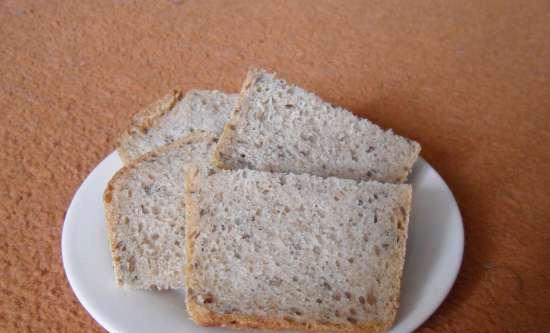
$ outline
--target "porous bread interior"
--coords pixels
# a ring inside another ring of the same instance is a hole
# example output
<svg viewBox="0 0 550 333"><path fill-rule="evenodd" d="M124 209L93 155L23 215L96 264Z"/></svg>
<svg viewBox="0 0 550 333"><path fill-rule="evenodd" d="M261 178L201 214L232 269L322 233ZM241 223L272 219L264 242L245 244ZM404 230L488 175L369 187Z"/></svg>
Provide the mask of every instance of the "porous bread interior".
<svg viewBox="0 0 550 333"><path fill-rule="evenodd" d="M143 111L135 115L131 128L121 137L119 151L126 163L136 159L146 153L161 147L192 133L209 132L217 135L221 133L237 100L237 94L229 94L213 90L189 90L182 99L179 92L167 96L151 105Z"/></svg>
<svg viewBox="0 0 550 333"><path fill-rule="evenodd" d="M208 161L212 152L215 139L212 135L204 133L191 135L161 149L150 153L120 170L110 181L104 195L106 218L116 279L118 284L138 289L175 289L184 287L183 270L185 259L184 243L185 209L183 200L184 180L184 166L188 163L193 163L205 169L209 167Z"/></svg>
<svg viewBox="0 0 550 333"><path fill-rule="evenodd" d="M265 171L307 173L325 177L332 176L360 180L375 180L391 182L401 182L405 180L420 151L420 144L395 134L390 130L385 131L367 119L357 117L348 111L325 102L315 95L297 86L289 84L272 74L259 70L252 70L244 83L237 106L224 130L214 156L214 162L217 166L229 169L248 168Z"/></svg>
<svg viewBox="0 0 550 333"><path fill-rule="evenodd" d="M187 223L186 246L189 260L186 265L187 301L192 318L205 325L226 325L239 327L282 328L355 331L376 331L390 327L397 310L400 282L404 260L411 192L410 186L355 181L332 178L324 179L308 175L276 174L245 170L219 172L205 179L188 174L186 182Z"/></svg>

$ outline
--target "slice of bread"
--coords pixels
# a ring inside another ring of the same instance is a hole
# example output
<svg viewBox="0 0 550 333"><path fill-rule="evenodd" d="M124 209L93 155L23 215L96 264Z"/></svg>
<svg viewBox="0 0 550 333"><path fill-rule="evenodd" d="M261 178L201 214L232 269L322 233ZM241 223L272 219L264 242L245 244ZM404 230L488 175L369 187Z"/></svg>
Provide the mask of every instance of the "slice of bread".
<svg viewBox="0 0 550 333"><path fill-rule="evenodd" d="M104 202L108 234L111 249L116 281L118 285L124 285L137 289L167 289L184 288L183 271L185 259L184 243L185 209L183 201L184 179L184 166L191 162L206 170L216 140L213 135L203 133L190 135L158 150L149 153L119 170L110 181L104 193Z"/></svg>
<svg viewBox="0 0 550 333"><path fill-rule="evenodd" d="M274 75L261 70L253 70L248 73L236 108L225 127L214 155L214 163L219 167L229 169L248 168L265 171L307 173L325 177L331 176L359 180L375 180L393 182L401 182L405 180L420 151L420 144L395 134L390 130L385 131L368 120L355 116L350 112L322 101L319 97L296 86L287 83Z"/></svg>
<svg viewBox="0 0 550 333"><path fill-rule="evenodd" d="M213 133L217 135L222 132L223 127L235 105L238 98L238 94L228 94L217 91L191 90L182 98L181 91L175 91L149 106L144 110L135 115L130 129L124 133L120 139L118 151L125 164L129 163L144 154L174 141L191 133L204 131Z"/></svg>
<svg viewBox="0 0 550 333"><path fill-rule="evenodd" d="M187 259L185 273L187 307L192 319L204 326L228 326L238 328L283 329L346 332L380 332L391 327L397 312L411 201L411 186L404 184L387 184L374 181L364 182L307 175L269 173L244 169L233 171L218 171L207 177L199 177L198 169L188 168L186 172L186 251Z"/></svg>

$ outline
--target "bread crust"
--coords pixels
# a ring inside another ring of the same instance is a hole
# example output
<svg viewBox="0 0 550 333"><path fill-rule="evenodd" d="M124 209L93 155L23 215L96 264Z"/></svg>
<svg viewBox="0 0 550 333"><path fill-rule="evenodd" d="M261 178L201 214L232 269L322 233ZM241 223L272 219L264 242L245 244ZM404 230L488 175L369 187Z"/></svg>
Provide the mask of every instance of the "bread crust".
<svg viewBox="0 0 550 333"><path fill-rule="evenodd" d="M183 95L181 90L175 88L171 93L152 103L135 115L129 128L123 133L119 139L119 148L117 149L121 158L125 164L129 164L132 160L126 146L128 142L132 141L135 136L140 134L147 133L148 129L151 128L156 119L162 116L173 108L176 103L181 100Z"/></svg>
<svg viewBox="0 0 550 333"><path fill-rule="evenodd" d="M420 144L417 143L413 145L414 149L414 152L404 165L407 171L404 175L396 180L396 182L400 183L405 182L410 174L411 174L413 166L417 159L420 154L422 148ZM407 138L405 138L406 140L411 141L413 141Z"/></svg>
<svg viewBox="0 0 550 333"><path fill-rule="evenodd" d="M145 154L137 159L124 166L115 173L108 183L103 195L103 201L105 213L105 220L107 229L107 233L111 254L115 275L115 279L118 286L123 286L123 277L120 264L120 257L116 256L117 251L116 246L117 242L116 235L116 224L123 223L118 217L117 206L113 194L120 182L138 165L142 162L155 158L161 155L166 151L182 145L198 142L204 140L213 142L217 141L216 136L211 133L206 132L202 132L188 135L158 149Z"/></svg>
<svg viewBox="0 0 550 333"><path fill-rule="evenodd" d="M245 92L250 86L255 78L257 78L256 74L260 71L256 69L250 69L241 88L238 101L233 112L232 113L229 120L224 127L222 134L220 136L219 141L214 151L211 162L216 167L222 169L228 169L231 167L226 164L225 156L227 156L233 144L236 124L242 113L242 107L245 96Z"/></svg>
<svg viewBox="0 0 550 333"><path fill-rule="evenodd" d="M391 327L392 322L387 322L348 324L340 324L320 323L313 321L302 323L275 317L265 317L237 314L218 314L197 303L193 299L187 298L187 309L193 320L197 323L203 326L212 326L227 327L241 329L259 329L280 330L285 329L302 331L307 332L331 332L370 333L383 332Z"/></svg>
<svg viewBox="0 0 550 333"><path fill-rule="evenodd" d="M196 301L192 290L194 269L193 264L193 259L195 255L195 236L199 229L200 207L196 195L199 172L197 167L190 167L186 169L184 199L186 207L186 220L185 241L186 255L187 259L184 271L184 277L187 288L186 297L187 310L193 320L198 324L204 326L211 326L228 327L240 329L268 329L273 330L288 329L308 332L315 331L321 332L325 331L336 332L357 332L370 333L387 331L394 323L399 302L398 294L393 303L392 312L387 321L371 322L367 323L345 324L321 323L315 320L303 322L298 322L284 318L272 317L267 317L239 314L222 314L214 312ZM405 215L400 217L400 221L404 223L405 227L401 236L406 238L407 228L407 217L410 210L411 187L404 198L409 202ZM393 278L398 280L396 286L400 285L402 271ZM406 241L403 241L401 246L405 247ZM394 259L400 261L401 256ZM404 253L404 248L400 252Z"/></svg>
<svg viewBox="0 0 550 333"><path fill-rule="evenodd" d="M396 295L392 303L391 318L392 323L396 320L400 300L401 287L404 265L396 264L395 262L405 262L406 252L406 247L408 236L408 231L410 214L412 202L412 185L408 185L408 189L404 197L401 201L406 203L406 207L403 207L404 211L399 211L400 214L397 223L402 226L399 236L401 237L400 248L395 252L399 254L394 259L393 265L399 267L400 267L399 273L393 276L393 284L397 289Z"/></svg>

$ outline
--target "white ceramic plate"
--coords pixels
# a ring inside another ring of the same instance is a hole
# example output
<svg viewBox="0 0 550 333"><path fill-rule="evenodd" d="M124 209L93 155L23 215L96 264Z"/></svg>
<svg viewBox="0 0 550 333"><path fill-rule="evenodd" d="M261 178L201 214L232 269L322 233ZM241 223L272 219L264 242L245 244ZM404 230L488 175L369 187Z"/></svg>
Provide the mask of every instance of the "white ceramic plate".
<svg viewBox="0 0 550 333"><path fill-rule="evenodd" d="M115 151L99 164L86 179L76 193L67 211L62 237L62 258L67 278L77 297L85 308L99 324L113 333L166 332L220 332L225 330L199 327L189 319L185 309L184 293L176 291L151 292L126 290L115 285L104 220L102 194L109 179L123 164ZM390 333L411 332L425 321L442 302L450 290L457 276L462 260L464 241L462 219L454 197L445 183L435 170L422 159L418 159L409 180L414 190L405 268L398 318Z"/></svg>

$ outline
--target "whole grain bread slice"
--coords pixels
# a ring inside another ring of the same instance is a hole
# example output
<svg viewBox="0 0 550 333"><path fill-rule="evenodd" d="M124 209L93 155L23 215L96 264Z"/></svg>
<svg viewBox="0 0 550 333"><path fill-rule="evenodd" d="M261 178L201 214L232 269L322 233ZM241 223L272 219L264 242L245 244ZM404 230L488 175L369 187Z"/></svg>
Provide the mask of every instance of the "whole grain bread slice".
<svg viewBox="0 0 550 333"><path fill-rule="evenodd" d="M120 138L118 151L124 163L126 164L138 158L144 154L174 141L189 134L204 131L218 135L222 132L223 127L235 105L238 95L206 90L189 90L184 97L181 91L176 90L155 102L134 116L131 127Z"/></svg>
<svg viewBox="0 0 550 333"><path fill-rule="evenodd" d="M378 332L388 329L394 321L399 303L400 280L404 263L411 195L411 185L379 183L375 181L365 182L307 175L269 173L244 169L233 171L220 171L203 178L197 168L187 168L185 184L186 220L186 250L187 260L185 268L186 298L188 310L193 320L202 325L266 329L292 329L309 331L360 332Z"/></svg>
<svg viewBox="0 0 550 333"><path fill-rule="evenodd" d="M184 288L183 269L185 261L184 240L185 218L185 208L183 200L184 178L184 166L191 162L206 170L209 166L209 161L216 139L212 134L200 133L187 136L157 150L148 153L137 160L125 166L112 177L104 193L104 203L108 235L117 284L137 289L171 289Z"/></svg>
<svg viewBox="0 0 550 333"><path fill-rule="evenodd" d="M323 101L317 96L297 86L289 84L274 75L261 70L251 70L243 85L237 106L224 130L214 155L214 163L219 167L228 169L247 168L265 171L307 173L325 177L332 176L360 180L375 180L393 182L401 182L405 180L420 151L420 145L416 142L395 134L390 130L385 131L368 120L354 115L346 110Z"/></svg>

